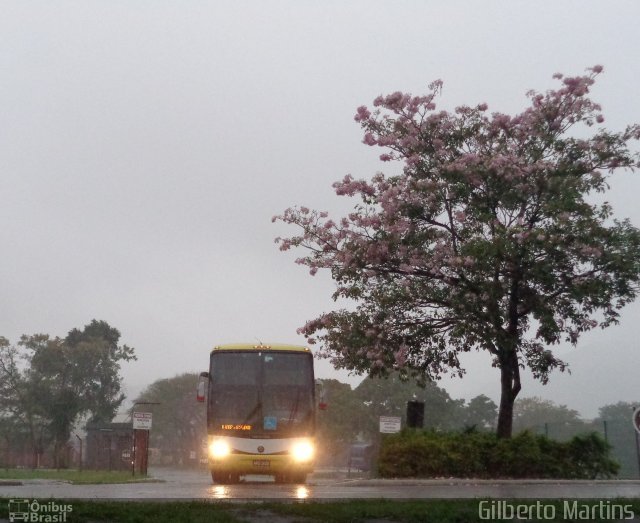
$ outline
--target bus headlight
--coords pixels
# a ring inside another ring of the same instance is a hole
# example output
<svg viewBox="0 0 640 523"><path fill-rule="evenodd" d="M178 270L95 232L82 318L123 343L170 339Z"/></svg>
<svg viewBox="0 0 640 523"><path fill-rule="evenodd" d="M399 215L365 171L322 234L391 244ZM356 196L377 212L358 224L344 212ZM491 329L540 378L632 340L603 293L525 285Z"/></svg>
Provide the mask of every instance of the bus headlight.
<svg viewBox="0 0 640 523"><path fill-rule="evenodd" d="M295 461L300 462L304 462L309 461L313 458L314 454L314 448L313 444L309 441L300 441L294 444L291 450L291 453Z"/></svg>
<svg viewBox="0 0 640 523"><path fill-rule="evenodd" d="M213 441L209 446L209 452L212 458L221 459L225 457L231 453L231 449L228 443L222 439L218 439Z"/></svg>

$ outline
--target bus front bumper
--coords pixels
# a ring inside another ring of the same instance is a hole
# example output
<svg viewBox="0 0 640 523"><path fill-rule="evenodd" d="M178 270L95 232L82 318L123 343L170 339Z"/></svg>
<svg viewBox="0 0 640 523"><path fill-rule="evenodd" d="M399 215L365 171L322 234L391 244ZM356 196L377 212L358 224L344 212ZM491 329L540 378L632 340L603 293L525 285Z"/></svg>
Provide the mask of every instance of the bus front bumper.
<svg viewBox="0 0 640 523"><path fill-rule="evenodd" d="M210 437L209 452L209 464L212 471L225 471L240 474L269 474L274 475L293 472L300 473L308 473L313 471L315 452L315 442L309 438L298 438L286 440L250 440L252 444L248 444L246 439L214 437ZM246 447L252 447L258 450L257 453Z"/></svg>
<svg viewBox="0 0 640 523"><path fill-rule="evenodd" d="M314 466L314 461L308 461L300 462L287 455L238 454L233 453L222 459L209 458L209 465L211 470L222 470L239 474L277 474L294 472L303 473L312 473Z"/></svg>

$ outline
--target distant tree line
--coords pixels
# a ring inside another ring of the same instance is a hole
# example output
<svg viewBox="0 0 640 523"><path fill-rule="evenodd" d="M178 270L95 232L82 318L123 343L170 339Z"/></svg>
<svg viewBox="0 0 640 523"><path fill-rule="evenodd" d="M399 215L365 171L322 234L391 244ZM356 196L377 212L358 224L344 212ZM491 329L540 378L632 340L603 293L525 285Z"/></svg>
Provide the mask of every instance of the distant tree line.
<svg viewBox="0 0 640 523"><path fill-rule="evenodd" d="M8 457L10 450L28 446L33 455L32 466L38 466L41 456L47 451L53 451L53 459L55 467L66 466L64 450L77 423L83 419L93 422L110 422L126 397L121 390L120 362L136 359L133 348L119 344L120 332L104 321L94 320L82 329L72 329L65 338L53 337L47 334L23 335L15 346L6 338L0 336L0 443ZM6 460L5 456L0 456L0 460Z"/></svg>

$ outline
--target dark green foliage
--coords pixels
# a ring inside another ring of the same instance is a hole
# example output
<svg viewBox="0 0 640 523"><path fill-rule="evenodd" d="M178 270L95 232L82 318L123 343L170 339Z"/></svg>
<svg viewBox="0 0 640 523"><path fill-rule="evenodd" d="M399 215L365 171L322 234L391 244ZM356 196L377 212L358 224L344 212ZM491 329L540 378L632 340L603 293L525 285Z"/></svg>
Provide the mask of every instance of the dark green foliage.
<svg viewBox="0 0 640 523"><path fill-rule="evenodd" d="M539 435L523 432L510 439L499 438L494 434L470 430L463 433L441 433L430 431L404 431L396 435L389 435L383 439L379 460L379 474L384 477L465 477L488 478L556 478L579 479L609 478L617 473L619 465L609 457L610 447L597 433L577 436L567 442L558 442Z"/></svg>
<svg viewBox="0 0 640 523"><path fill-rule="evenodd" d="M602 476L609 477L615 475L619 469L619 464L610 458L609 453L611 449L611 445L606 442L596 433L581 435L577 435L568 442L569 460L571 464L575 467L573 477L581 478L594 479Z"/></svg>
<svg viewBox="0 0 640 523"><path fill-rule="evenodd" d="M72 329L66 338L51 337L47 334L23 335L17 346L13 346L4 338L0 337L0 411L3 415L0 425L0 434L9 445L17 439L29 442L34 454L34 465L47 446L53 444L55 467L66 466L64 446L70 437L74 424L85 415L92 421L110 421L125 398L121 388L120 362L136 360L133 348L118 344L120 332L104 321L93 320L81 330Z"/></svg>
<svg viewBox="0 0 640 523"><path fill-rule="evenodd" d="M465 410L464 423L466 427L479 429L493 429L497 418L497 405L489 398L486 395L482 394L470 400Z"/></svg>

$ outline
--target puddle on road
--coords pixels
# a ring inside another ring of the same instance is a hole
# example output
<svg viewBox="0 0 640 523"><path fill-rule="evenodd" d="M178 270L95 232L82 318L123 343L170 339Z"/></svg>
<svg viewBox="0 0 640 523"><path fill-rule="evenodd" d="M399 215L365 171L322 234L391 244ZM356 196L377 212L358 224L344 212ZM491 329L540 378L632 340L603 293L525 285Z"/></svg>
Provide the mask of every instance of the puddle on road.
<svg viewBox="0 0 640 523"><path fill-rule="evenodd" d="M216 485L211 488L212 494L212 498L217 499L228 499L230 496L229 488L227 486L221 485Z"/></svg>

